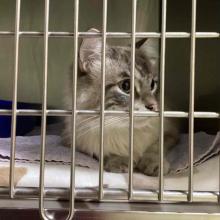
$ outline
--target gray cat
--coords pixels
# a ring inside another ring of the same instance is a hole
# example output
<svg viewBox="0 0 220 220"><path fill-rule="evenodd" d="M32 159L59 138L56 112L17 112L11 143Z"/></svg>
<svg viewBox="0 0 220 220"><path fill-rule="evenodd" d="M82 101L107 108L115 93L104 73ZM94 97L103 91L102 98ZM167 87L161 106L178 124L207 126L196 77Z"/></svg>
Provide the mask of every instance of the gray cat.
<svg viewBox="0 0 220 220"><path fill-rule="evenodd" d="M79 66L77 90L77 109L90 110L100 110L101 71L101 53L102 43L101 38L84 38L79 49ZM130 47L111 46L107 44L106 51L106 65L105 106L105 110L129 110L130 96L130 84L131 54ZM135 96L134 109L137 111L158 111L158 84L157 80L158 76L156 64L152 45L148 39L145 44L143 39L137 43L135 67ZM134 168L148 175L158 175L159 125L159 117L135 117L134 122ZM127 172L129 157L129 116L111 116L105 115L104 161L105 170L113 172ZM99 158L100 138L100 116L77 115L76 130L76 144L77 150ZM178 138L178 131L175 125L169 120L165 118L164 144L165 152L177 142ZM65 124L65 129L63 133L63 140L66 145L70 145L71 137L71 120L66 117ZM68 109L71 109L71 86L68 86L66 93L66 98L65 102ZM169 170L169 165L166 159L164 161L164 170L166 174ZM89 30L99 32L96 29Z"/></svg>

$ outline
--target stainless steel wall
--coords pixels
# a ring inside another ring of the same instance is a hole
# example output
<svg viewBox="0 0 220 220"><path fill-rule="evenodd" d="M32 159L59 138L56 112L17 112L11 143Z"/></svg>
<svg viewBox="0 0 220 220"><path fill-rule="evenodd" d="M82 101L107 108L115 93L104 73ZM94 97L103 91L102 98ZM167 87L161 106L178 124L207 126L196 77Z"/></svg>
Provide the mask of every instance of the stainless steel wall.
<svg viewBox="0 0 220 220"><path fill-rule="evenodd" d="M21 37L19 55L18 100L20 101L40 103L42 95L43 59L43 37ZM49 67L48 72L49 76L48 91L48 105L54 107L62 108L62 101L64 82L72 62L73 46L73 38L49 38ZM1 50L0 57L0 99L12 100L12 95L13 63L14 59L13 52L14 45L13 36L9 37L0 37L0 46ZM73 19L74 17L73 0L52 0L50 6L50 12L49 31L62 31L73 32ZM107 31L118 31L122 32L131 31L131 16L132 0L111 0L108 4L108 18ZM32 1L26 0L22 0L21 5L21 24L20 31L42 31L44 18L44 0L38 0ZM102 25L102 0L80 0L79 17L79 31L85 31L92 27L100 29ZM159 20L158 16L159 2L154 0L141 0L138 2L137 25L137 31L158 31L158 26ZM0 0L0 31L14 31L15 4L14 0ZM130 43L130 39L125 42ZM120 43L122 40L118 40Z"/></svg>

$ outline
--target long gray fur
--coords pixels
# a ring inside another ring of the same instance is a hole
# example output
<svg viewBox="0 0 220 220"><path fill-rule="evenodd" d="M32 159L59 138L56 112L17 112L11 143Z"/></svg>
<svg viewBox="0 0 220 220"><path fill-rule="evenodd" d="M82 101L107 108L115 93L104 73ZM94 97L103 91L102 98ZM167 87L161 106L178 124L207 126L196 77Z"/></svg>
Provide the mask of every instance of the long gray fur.
<svg viewBox="0 0 220 220"><path fill-rule="evenodd" d="M79 50L79 66L77 90L77 109L84 110L100 110L101 70L101 55L102 43L101 38L84 38ZM105 110L129 110L130 99L129 92L125 92L129 83L131 64L131 52L130 47L123 47L106 45L106 73L105 96ZM152 53L152 46L148 56L147 48L150 40L147 40L144 44L139 46L136 50L135 65L135 92L134 109L137 111L158 111L158 94L157 81L158 75L155 58L150 56ZM135 168L148 175L158 175L158 158L159 136L159 117L135 117L134 122L134 162ZM128 166L129 146L129 117L125 116L105 116L105 138L104 142L105 169L114 172L121 172L126 171ZM92 116L78 115L76 127L76 144L77 150L99 158L99 151L100 141L99 132L100 120L99 116ZM178 138L178 129L172 121L165 119L165 152L177 142ZM71 121L68 117L65 121L65 129L63 133L63 140L66 145L70 145L71 137ZM66 108L71 109L71 76L66 89L65 100ZM165 172L169 172L169 164L165 158ZM96 29L89 30L98 32Z"/></svg>

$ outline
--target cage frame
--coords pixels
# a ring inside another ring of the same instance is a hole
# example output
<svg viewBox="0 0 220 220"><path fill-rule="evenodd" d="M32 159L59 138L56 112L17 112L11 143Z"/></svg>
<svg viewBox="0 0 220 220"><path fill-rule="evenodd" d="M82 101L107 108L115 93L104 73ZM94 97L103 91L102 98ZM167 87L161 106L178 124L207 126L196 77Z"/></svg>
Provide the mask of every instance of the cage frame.
<svg viewBox="0 0 220 220"><path fill-rule="evenodd" d="M14 67L13 90L13 105L12 110L0 109L0 115L12 115L12 121L10 171L10 182L9 187L0 187L0 199L39 199L39 206L40 214L43 219L49 219L44 207L44 201L52 199L70 199L69 213L66 219L72 219L75 211L75 198L79 201L91 201L107 203L111 202L122 202L137 203L150 202L156 203L173 202L183 204L189 204L193 202L214 202L216 205L220 200L220 192L198 192L193 190L193 159L194 137L194 118L220 118L220 113L216 112L199 112L194 110L195 70L195 57L196 40L201 38L205 39L210 38L220 39L220 32L196 32L196 10L197 0L191 0L192 4L191 32L166 32L167 0L162 0L161 11L161 32L136 32L136 25L137 0L132 0L132 23L131 32L107 32L107 20L108 0L103 0L102 25L102 32L98 33L92 32L79 32L78 28L79 18L79 0L74 0L74 28L73 32L53 32L49 31L49 16L50 0L45 0L45 6L44 31L20 31L20 22L21 0L16 0L15 27L15 31L0 31L0 37L14 37ZM160 163L159 176L159 186L158 190L152 191L133 190L133 152L134 142L133 138L134 118L143 116L154 117L160 117L160 144L159 159ZM116 189L105 189L103 185L103 176L104 168L103 164L104 134L105 115L124 115L129 115L130 120L129 133L129 150L130 154L129 163L129 180L128 191ZM71 172L71 176L70 189L58 188L44 188L45 155L46 121L48 116L66 116L71 117L72 123ZM147 38L145 37L161 39L160 54L160 112L144 112L134 110L134 81L135 59L135 43L137 38ZM131 39L131 101L129 111L109 111L105 110L105 65L106 41L110 38L116 38ZM163 138L164 134L164 117L188 118L189 122L189 166L188 187L188 191L178 191L164 190L163 160L164 156L163 146L164 142ZM97 190L87 189L75 189L75 176L74 172L75 168L74 164L75 158L75 134L76 118L78 114L95 115L100 115L100 152L101 158L99 162L99 186ZM47 109L47 94L48 42L49 38L72 38L74 46L73 63L73 86L72 110L63 110ZM165 66L166 38L189 38L191 43L190 58L190 77L189 108L188 112L180 111L164 111L164 104L165 78ZM19 42L22 37L42 37L44 40L44 58L42 110L17 109L17 92L18 76L19 54ZM42 120L41 135L41 149L40 172L39 188L15 187L14 182L15 153L16 143L16 122L17 116L41 116ZM102 85L100 93L101 97L101 106L100 111L92 110L77 110L76 105L77 90L78 50L78 39L87 37L102 37ZM219 215L220 211L214 214Z"/></svg>

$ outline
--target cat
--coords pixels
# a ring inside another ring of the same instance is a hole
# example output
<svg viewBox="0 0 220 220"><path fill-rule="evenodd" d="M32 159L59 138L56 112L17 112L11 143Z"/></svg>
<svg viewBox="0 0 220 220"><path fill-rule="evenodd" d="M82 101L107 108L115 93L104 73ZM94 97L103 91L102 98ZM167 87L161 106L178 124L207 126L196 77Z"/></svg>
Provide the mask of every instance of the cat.
<svg viewBox="0 0 220 220"><path fill-rule="evenodd" d="M100 110L101 72L102 41L101 38L83 38L82 42L79 48L77 94L77 109L84 110ZM105 110L122 110L129 111L130 102L130 98L131 52L130 46L111 46L106 44L106 73L105 96ZM135 90L134 111L158 111L158 71L154 47L150 40L143 39L136 43L135 72ZM158 161L159 155L159 117L134 117L134 168L147 175L156 176L159 171L159 165ZM117 172L127 172L128 168L129 154L129 116L113 116L105 115L104 158L104 167L106 171ZM76 128L76 146L77 150L88 154L99 159L100 139L100 117L97 115L82 115L77 115ZM178 130L173 122L165 118L164 121L165 125L164 136L164 152L166 153L169 148L175 145L178 139ZM66 145L70 145L71 137L71 119L67 117L65 120L65 128L63 134L63 140ZM72 101L71 72L68 86L66 87L65 104L68 109L71 109ZM169 169L169 162L164 158L164 174L168 173ZM95 29L90 29L89 32L100 32Z"/></svg>

